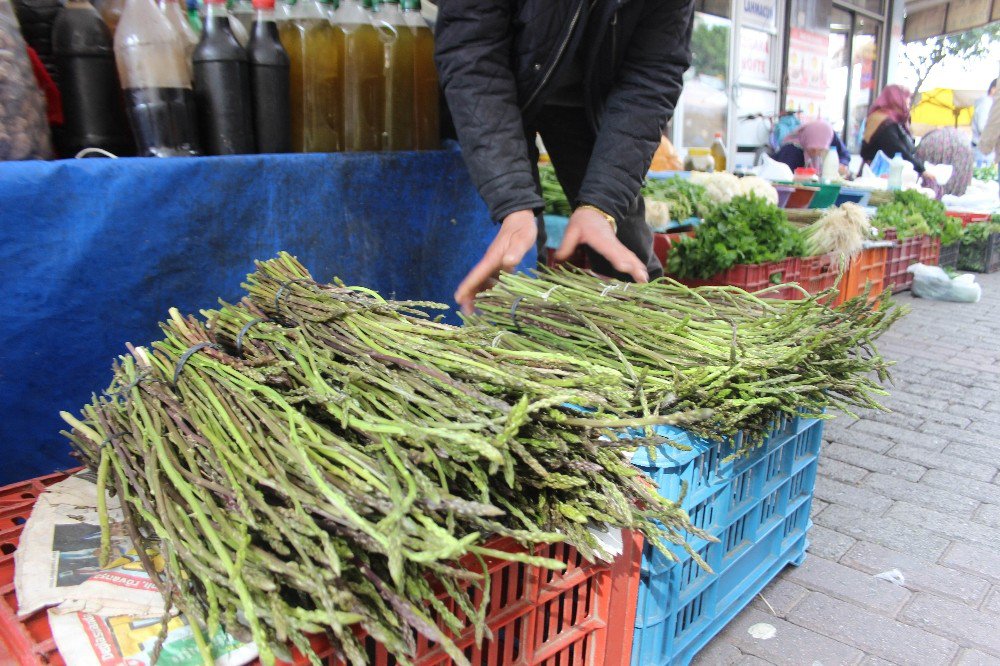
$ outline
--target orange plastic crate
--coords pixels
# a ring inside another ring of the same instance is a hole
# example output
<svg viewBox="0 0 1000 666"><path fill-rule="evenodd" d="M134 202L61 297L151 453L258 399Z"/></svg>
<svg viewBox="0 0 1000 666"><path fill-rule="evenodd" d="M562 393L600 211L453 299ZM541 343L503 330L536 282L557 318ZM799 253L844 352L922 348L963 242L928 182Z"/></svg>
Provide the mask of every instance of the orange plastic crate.
<svg viewBox="0 0 1000 666"><path fill-rule="evenodd" d="M852 258L840 286L840 293L837 303L841 303L864 293L866 286L870 284L869 300L874 300L880 295L884 288L888 253L889 247L872 247L864 249Z"/></svg>
<svg viewBox="0 0 1000 666"><path fill-rule="evenodd" d="M534 554L563 561L568 568L559 572L488 557L486 561L491 581L487 623L494 637L477 648L471 628L454 639L472 663L484 666L550 666L627 666L631 659L642 547L641 535L625 533L623 554L612 563L587 563L573 547L563 544L539 545ZM66 478L66 474L54 474L0 489L0 655L3 666L12 663L21 666L64 666L49 629L47 612L43 609L24 621L17 620L13 557L23 525L31 511L35 498L45 487ZM453 663L441 648L418 636L416 666L443 666ZM366 643L372 666L390 666L396 662L379 644L367 638ZM323 637L313 637L313 646L329 666L344 666ZM496 538L484 544L491 549L522 553L525 549L509 538ZM473 570L481 570L477 559L469 556L461 563ZM299 654L293 662L298 666L309 662ZM442 595L452 612L456 611L451 601Z"/></svg>

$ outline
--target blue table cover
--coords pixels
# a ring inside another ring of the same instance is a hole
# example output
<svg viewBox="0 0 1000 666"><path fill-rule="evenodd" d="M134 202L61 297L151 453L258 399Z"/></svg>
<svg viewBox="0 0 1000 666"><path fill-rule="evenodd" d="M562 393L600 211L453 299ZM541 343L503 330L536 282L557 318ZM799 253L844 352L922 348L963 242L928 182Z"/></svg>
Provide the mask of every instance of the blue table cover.
<svg viewBox="0 0 1000 666"><path fill-rule="evenodd" d="M298 256L318 279L340 278L403 299L434 300L451 304L455 286L485 250L496 230L472 184L457 149L430 152L155 159L98 159L0 164L0 277L5 312L0 322L0 485L70 466L59 410L75 411L110 383L112 358L124 352L126 342L144 344L159 338L158 323L173 305L187 313L215 305L219 297L232 301L242 296L240 284L256 260L286 250ZM533 253L522 266L533 265Z"/></svg>

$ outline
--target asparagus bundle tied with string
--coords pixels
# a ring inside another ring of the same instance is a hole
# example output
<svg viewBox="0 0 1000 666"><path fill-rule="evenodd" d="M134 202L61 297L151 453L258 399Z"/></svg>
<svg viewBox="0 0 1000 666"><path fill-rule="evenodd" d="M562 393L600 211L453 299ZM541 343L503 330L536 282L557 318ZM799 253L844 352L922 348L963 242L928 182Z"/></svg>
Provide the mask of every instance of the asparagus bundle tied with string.
<svg viewBox="0 0 1000 666"><path fill-rule="evenodd" d="M818 303L825 293L787 301L762 298L735 287L705 287L692 289L666 278L649 284L610 283L584 273L559 270L535 276L503 275L499 284L476 301L480 312L469 323L502 333L493 336L495 346L518 352L559 353L591 364L597 372L621 372L644 416L698 407L712 410L713 418L690 426L697 433L711 437L728 437L742 430L744 448L758 445L778 416L804 414L820 417L829 406L850 413L853 408L878 408L890 364L878 355L873 343L905 310L892 306L887 293L874 300L866 293L833 310Z"/></svg>
<svg viewBox="0 0 1000 666"><path fill-rule="evenodd" d="M291 643L315 660L305 635L322 632L351 664L367 662L357 628L380 642L405 665L415 652L414 631L440 645L457 664L467 660L451 639L469 622L480 640L485 634L485 604L474 604L474 589L489 586L482 567L460 567L459 559L495 557L557 569L561 563L532 555L532 546L566 540L590 559L603 553L588 527L603 524L640 531L665 553L697 531L679 505L662 496L622 455L622 445L663 443L648 427L672 423L706 434L732 434L738 427L761 433L779 412L818 411L828 405L874 405L878 387L865 373L886 371L870 342L895 318L894 311L855 300L835 311L810 300L780 305L731 289L688 289L672 282L625 286L577 273L557 272L534 279L510 275L480 300L482 314L463 328L437 323L424 314L434 304L390 302L365 289L316 283L299 263L284 253L247 277L247 298L193 318L172 311L161 341L120 358L111 386L76 417L65 414L77 452L98 473L99 485L120 494L132 540L157 539L167 566L161 575L144 562L169 602L189 618L207 664L209 639L220 627L255 641L266 664ZM493 551L484 544L490 535L508 535L528 547L522 554ZM441 590L454 599L454 606L439 601ZM637 438L620 437L625 427Z"/></svg>
<svg viewBox="0 0 1000 666"><path fill-rule="evenodd" d="M495 552L483 544L490 535L509 535L528 546L567 540L590 559L602 552L587 526L604 524L641 531L658 544L683 542L684 532L698 533L680 507L657 494L655 488L621 457L620 443L600 436L613 428L652 423L689 423L709 416L704 410L680 410L650 418L634 416L627 387L616 371L606 372L578 359L459 344L469 332L427 320L412 304L390 303L367 291L316 284L293 258L262 262L246 284L250 295L241 305L223 305L200 320L175 313L162 327L166 338L119 360L111 388L85 408L82 419L64 415L74 429L71 438L86 462L98 470L100 484L121 494L133 539L157 538L168 567L155 577L169 601L189 618L208 662L208 638L221 628L256 641L265 664L288 642L311 655L305 634L323 632L352 664L367 661L353 628L359 626L404 663L414 652L414 630L443 647L457 664L466 661L442 627L458 636L465 616L483 636L485 605L473 606L471 588L489 583L479 572L456 565L463 556L504 558L558 569L562 563L526 554ZM456 600L456 612L437 599L435 584ZM569 404L586 405L595 411L583 414Z"/></svg>

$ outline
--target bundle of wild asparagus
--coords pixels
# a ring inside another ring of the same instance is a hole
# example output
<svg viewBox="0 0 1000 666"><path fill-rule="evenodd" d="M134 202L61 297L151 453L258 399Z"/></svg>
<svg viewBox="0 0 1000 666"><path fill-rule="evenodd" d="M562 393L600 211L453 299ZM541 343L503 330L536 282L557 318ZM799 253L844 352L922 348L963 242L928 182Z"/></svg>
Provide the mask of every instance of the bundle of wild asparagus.
<svg viewBox="0 0 1000 666"><path fill-rule="evenodd" d="M480 312L471 322L507 331L495 337L497 346L520 352L557 353L590 363L596 372L619 372L625 377L644 416L696 408L712 409L712 419L689 425L691 430L710 437L730 436L742 429L744 447L756 446L778 415L801 413L818 417L831 405L850 414L852 408L879 408L877 397L886 393L878 384L888 378L888 363L878 356L873 343L904 311L891 305L886 295L870 304L866 294L832 310L817 303L823 294L796 301L760 298L734 287L705 287L694 290L668 279L640 285L606 283L583 274L557 271L531 278L521 275L503 275L500 284L476 301Z"/></svg>
<svg viewBox="0 0 1000 666"><path fill-rule="evenodd" d="M762 432L780 411L819 411L827 405L873 405L877 387L865 373L886 371L870 343L896 315L857 299L835 312L815 302L773 303L726 287L691 290L671 282L627 286L563 271L534 280L510 275L481 299L482 315L462 329L434 322L422 312L433 304L388 302L368 290L316 283L295 260L284 254L247 277L248 298L191 319L172 312L161 341L120 358L110 389L84 408L82 419L65 414L76 449L100 480L121 496L132 540L157 539L167 565L155 578L168 600L189 618L207 664L210 658L207 640L220 627L256 641L266 664L290 642L311 656L304 634L320 632L354 665L367 662L354 630L359 626L405 664L414 651L414 631L441 645L457 664L467 661L445 632L459 633L466 620L483 636L485 605L473 605L470 589L487 585L489 579L457 563L464 556L514 559L556 568L560 563L525 554L496 553L483 544L490 535L509 535L528 546L566 540L590 559L602 551L586 527L603 524L638 530L659 547L695 532L685 512L658 493L622 456L621 446L657 442L652 433L623 443L616 434L622 428L674 423L708 434L730 434L740 427ZM435 596L435 589L454 597L456 613Z"/></svg>
<svg viewBox="0 0 1000 666"><path fill-rule="evenodd" d="M696 532L679 506L659 496L654 487L621 457L621 443L601 436L608 429L657 423L686 423L708 416L705 410L675 410L653 418L633 418L630 387L617 370L597 367L584 359L465 343L473 332L429 321L410 304L388 302L365 290L318 284L288 255L261 264L248 279L248 299L204 314L206 323L174 313L162 327L165 339L120 359L111 388L85 408L82 419L63 415L74 428L71 438L88 465L98 469L99 489L109 484L122 498L133 539L156 538L168 565L164 576L154 576L167 598L189 618L207 663L210 657L202 626L213 636L220 626L256 641L265 664L288 642L310 655L305 633L325 632L350 663L364 664L367 657L353 630L357 624L405 663L414 650L414 630L441 645L458 664L466 659L436 623L460 634L465 616L483 633L485 605L474 607L468 587L485 585L489 580L456 564L463 555L492 556L557 568L561 563L527 555L496 552L483 545L490 535L509 535L528 545L568 540L590 559L601 551L587 527L604 523L640 531L655 542L683 542L683 531ZM434 580L457 601L455 614L434 595Z"/></svg>

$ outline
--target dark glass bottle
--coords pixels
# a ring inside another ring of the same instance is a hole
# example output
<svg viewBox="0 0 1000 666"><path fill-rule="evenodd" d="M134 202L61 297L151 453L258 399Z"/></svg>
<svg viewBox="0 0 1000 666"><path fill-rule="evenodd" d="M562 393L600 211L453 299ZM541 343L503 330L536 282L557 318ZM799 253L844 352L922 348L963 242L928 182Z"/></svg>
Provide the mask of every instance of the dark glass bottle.
<svg viewBox="0 0 1000 666"><path fill-rule="evenodd" d="M280 41L274 12L275 0L254 0L253 5L256 12L247 48L250 64L255 136L257 149L261 153L291 153L290 84L290 59Z"/></svg>
<svg viewBox="0 0 1000 666"><path fill-rule="evenodd" d="M208 154L219 155L245 154L255 152L248 55L232 33L224 0L210 0L206 5L204 28L198 45L192 55L196 104L198 109L203 148Z"/></svg>
<svg viewBox="0 0 1000 666"><path fill-rule="evenodd" d="M117 155L131 154L132 149L115 62L112 35L97 10L86 0L69 0L56 17L53 28L52 43L56 64L62 76L60 86L64 117L61 145L64 156L70 157L87 147L101 148Z"/></svg>

